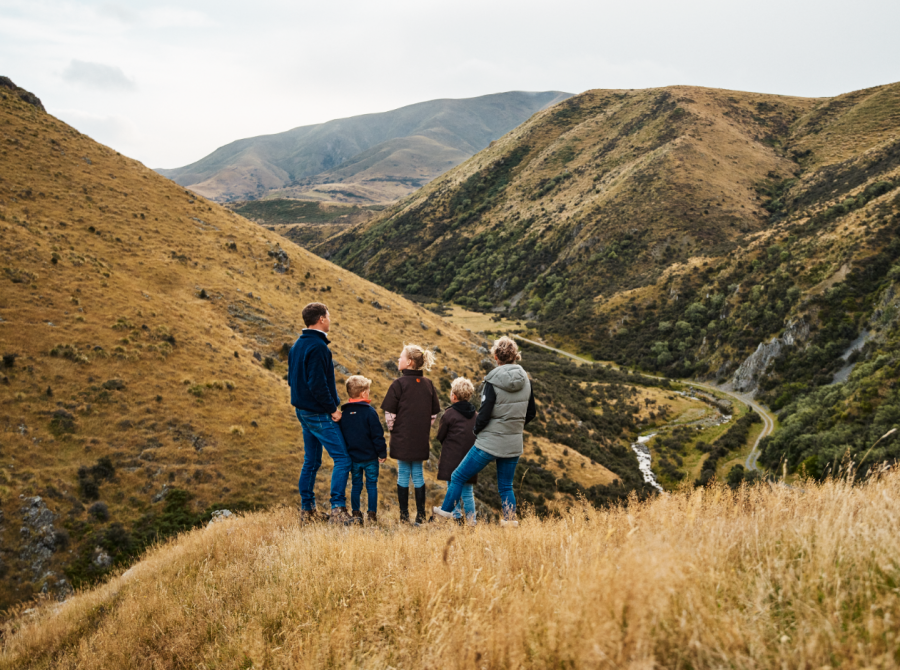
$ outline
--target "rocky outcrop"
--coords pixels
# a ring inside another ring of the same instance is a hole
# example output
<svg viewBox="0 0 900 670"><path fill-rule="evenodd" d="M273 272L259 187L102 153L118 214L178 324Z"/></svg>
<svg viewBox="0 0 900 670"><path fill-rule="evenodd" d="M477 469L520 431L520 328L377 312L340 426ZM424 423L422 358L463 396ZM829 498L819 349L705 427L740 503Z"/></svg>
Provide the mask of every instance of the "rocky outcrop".
<svg viewBox="0 0 900 670"><path fill-rule="evenodd" d="M809 324L800 318L789 320L781 337L776 337L767 343L763 342L758 345L757 350L746 359L737 370L731 380L731 388L740 393L752 393L757 389L759 380L772 362L781 354L785 347L795 346L809 337Z"/></svg>
<svg viewBox="0 0 900 670"><path fill-rule="evenodd" d="M32 93L15 85L8 77L0 76L0 88L4 88L12 91L14 95L15 95L25 102L32 105L41 111L47 112L39 98Z"/></svg>

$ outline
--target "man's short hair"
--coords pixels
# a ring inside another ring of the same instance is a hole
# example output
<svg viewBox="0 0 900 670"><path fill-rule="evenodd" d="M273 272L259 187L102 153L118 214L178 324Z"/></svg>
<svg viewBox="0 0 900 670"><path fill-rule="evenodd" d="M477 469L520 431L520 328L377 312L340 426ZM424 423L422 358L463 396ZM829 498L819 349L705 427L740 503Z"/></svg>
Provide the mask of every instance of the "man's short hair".
<svg viewBox="0 0 900 670"><path fill-rule="evenodd" d="M346 381L346 388L348 395L351 399L359 398L363 392L369 389L371 385L371 380L361 375L351 375Z"/></svg>
<svg viewBox="0 0 900 670"><path fill-rule="evenodd" d="M320 319L328 313L328 309L325 304L318 302L312 302L305 306L302 311L302 317L304 324L308 327L315 325Z"/></svg>
<svg viewBox="0 0 900 670"><path fill-rule="evenodd" d="M474 394L475 389L473 383L465 377L458 377L452 381L451 387L451 391L459 401L469 401Z"/></svg>

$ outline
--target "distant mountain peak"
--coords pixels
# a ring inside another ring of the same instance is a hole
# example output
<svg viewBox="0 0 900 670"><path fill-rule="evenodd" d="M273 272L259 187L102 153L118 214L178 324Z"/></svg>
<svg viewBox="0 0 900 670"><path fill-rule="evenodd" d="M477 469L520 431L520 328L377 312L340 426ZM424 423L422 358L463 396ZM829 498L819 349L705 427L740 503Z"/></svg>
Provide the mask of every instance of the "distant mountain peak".
<svg viewBox="0 0 900 670"><path fill-rule="evenodd" d="M461 163L538 112L572 96L558 91L534 92L513 91L462 99L439 99L417 103L386 112L365 114L292 129L281 133L238 140L221 147L205 158L182 168L156 170L161 174L205 196L218 201L253 199L268 195L327 201L331 200L364 204L393 202Z"/></svg>

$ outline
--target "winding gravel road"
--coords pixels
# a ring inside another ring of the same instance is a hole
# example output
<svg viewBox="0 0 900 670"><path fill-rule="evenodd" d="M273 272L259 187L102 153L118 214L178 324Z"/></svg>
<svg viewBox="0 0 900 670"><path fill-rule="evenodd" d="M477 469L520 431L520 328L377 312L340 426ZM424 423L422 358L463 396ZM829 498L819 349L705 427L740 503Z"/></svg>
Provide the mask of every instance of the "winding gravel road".
<svg viewBox="0 0 900 670"><path fill-rule="evenodd" d="M724 390L716 386L692 380L678 380L696 387L718 392L726 395L746 404L759 414L764 423L763 430L757 438L745 462L746 470L758 471L759 444L763 438L771 434L774 429L774 419L769 410L765 408L747 395ZM593 363L587 359L533 340L516 335L512 335L517 339L554 352L581 362ZM655 379L664 379L666 378L647 374L638 373L642 376Z"/></svg>

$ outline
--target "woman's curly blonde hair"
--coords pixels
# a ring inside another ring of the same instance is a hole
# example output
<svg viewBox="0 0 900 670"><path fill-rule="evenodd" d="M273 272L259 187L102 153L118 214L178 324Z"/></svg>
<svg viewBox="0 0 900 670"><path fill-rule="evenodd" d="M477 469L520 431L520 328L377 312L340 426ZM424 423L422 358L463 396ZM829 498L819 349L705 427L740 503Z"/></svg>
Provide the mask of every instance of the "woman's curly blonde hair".
<svg viewBox="0 0 900 670"><path fill-rule="evenodd" d="M491 354L495 356L501 364L507 364L514 363L522 359L515 341L508 336L504 336L495 341L491 349Z"/></svg>

